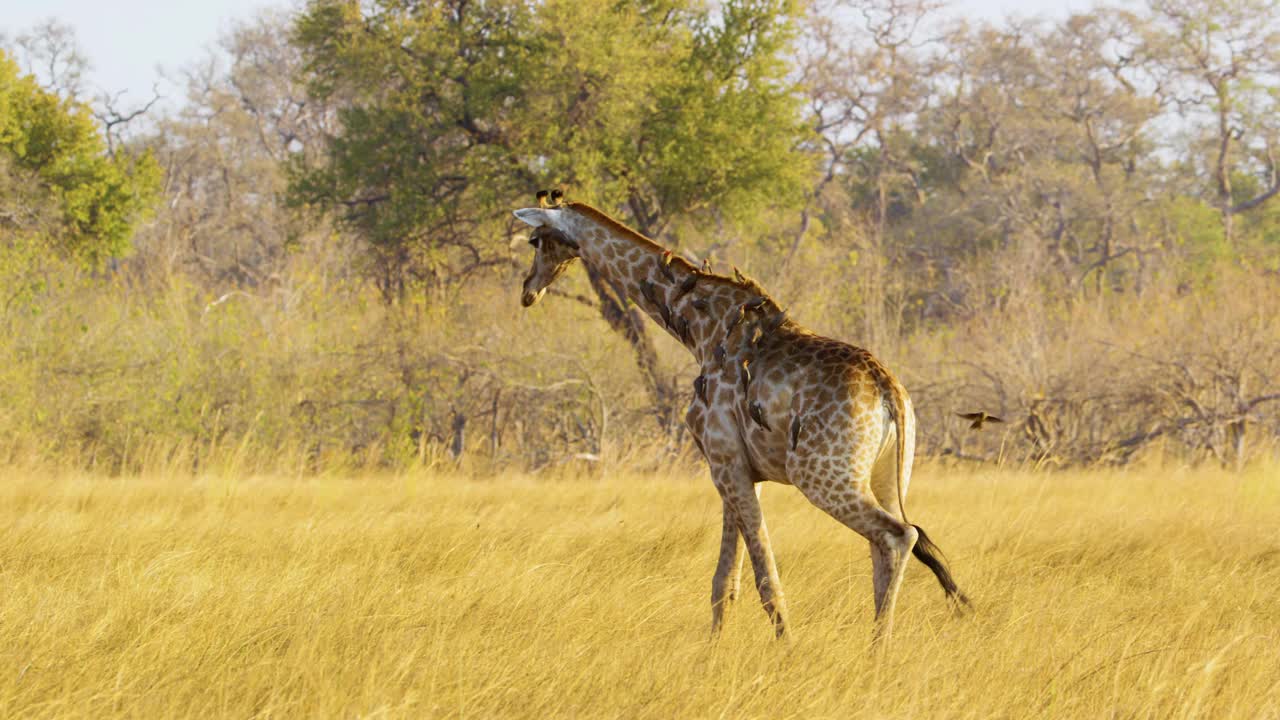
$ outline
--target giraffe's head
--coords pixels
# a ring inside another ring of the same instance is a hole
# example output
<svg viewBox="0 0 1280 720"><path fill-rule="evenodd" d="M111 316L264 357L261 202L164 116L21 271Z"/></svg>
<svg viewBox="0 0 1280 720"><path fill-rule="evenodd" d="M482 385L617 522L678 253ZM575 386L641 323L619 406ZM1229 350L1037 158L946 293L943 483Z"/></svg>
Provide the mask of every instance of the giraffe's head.
<svg viewBox="0 0 1280 720"><path fill-rule="evenodd" d="M553 282L565 272L578 255L579 245L558 227L559 215L563 210L556 208L529 208L515 211L517 218L533 227L529 241L535 252L531 269L524 281L521 302L524 307L529 307L538 301Z"/></svg>

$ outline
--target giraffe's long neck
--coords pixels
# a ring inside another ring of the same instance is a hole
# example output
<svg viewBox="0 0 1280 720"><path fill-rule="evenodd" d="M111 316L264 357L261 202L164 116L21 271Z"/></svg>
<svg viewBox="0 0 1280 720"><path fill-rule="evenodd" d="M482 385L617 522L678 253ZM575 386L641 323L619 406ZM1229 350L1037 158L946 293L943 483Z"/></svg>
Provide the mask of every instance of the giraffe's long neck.
<svg viewBox="0 0 1280 720"><path fill-rule="evenodd" d="M644 237L619 225L593 209L570 205L566 220L568 233L579 244L579 257L619 292L634 303L689 350L700 364L714 356L725 335L726 322L741 304L751 299L750 292L698 271L692 265Z"/></svg>

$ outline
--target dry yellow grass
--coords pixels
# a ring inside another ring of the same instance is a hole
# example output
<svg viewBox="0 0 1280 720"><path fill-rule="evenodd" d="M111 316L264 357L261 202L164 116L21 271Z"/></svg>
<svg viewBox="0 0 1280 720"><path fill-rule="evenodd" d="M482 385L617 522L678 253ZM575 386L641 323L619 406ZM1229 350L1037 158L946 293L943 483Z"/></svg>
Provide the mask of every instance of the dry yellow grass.
<svg viewBox="0 0 1280 720"><path fill-rule="evenodd" d="M0 473L0 717L797 717L940 718L1039 717L1280 718L1280 482L1274 468L1233 475L1204 470L1038 473L918 468L908 505L911 518L925 527L949 554L958 579L978 604L973 618L953 619L932 576L913 562L900 598L894 646L878 668L869 652L871 594L866 544L783 487L766 487L764 500L796 633L794 642L776 642L750 588L718 643L707 639L709 585L718 541L719 502L706 478L617 477L548 481L516 477L477 479L425 475L357 478L110 478L8 471Z"/></svg>

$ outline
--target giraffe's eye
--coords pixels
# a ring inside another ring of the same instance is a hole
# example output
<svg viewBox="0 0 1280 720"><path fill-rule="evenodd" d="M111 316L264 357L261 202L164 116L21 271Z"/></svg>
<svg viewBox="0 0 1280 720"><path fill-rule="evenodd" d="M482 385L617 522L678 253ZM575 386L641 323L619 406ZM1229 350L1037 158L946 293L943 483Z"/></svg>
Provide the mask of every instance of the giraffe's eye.
<svg viewBox="0 0 1280 720"><path fill-rule="evenodd" d="M528 243L536 249L540 247L541 238L537 237L531 237Z"/></svg>

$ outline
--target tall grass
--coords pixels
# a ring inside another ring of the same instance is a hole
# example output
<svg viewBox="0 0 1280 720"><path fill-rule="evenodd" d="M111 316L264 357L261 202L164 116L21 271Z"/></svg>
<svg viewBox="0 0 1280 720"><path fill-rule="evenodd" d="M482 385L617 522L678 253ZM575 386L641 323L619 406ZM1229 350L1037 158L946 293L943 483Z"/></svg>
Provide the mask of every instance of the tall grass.
<svg viewBox="0 0 1280 720"><path fill-rule="evenodd" d="M165 472L118 478L11 467L0 476L0 711L2 717L875 717L1057 717L1280 718L1280 539L1280 492L1275 467L1257 467L1239 475L1175 467L1060 473L968 470L929 463L918 469L908 501L912 515L945 549L977 613L955 619L930 575L913 563L901 594L893 646L879 665L869 647L872 609L867 545L785 487L767 486L763 498L796 633L793 642L775 642L746 575L744 594L719 642L708 640L709 588L719 534L719 502L705 477L622 475L546 478L428 473L297 477Z"/></svg>

